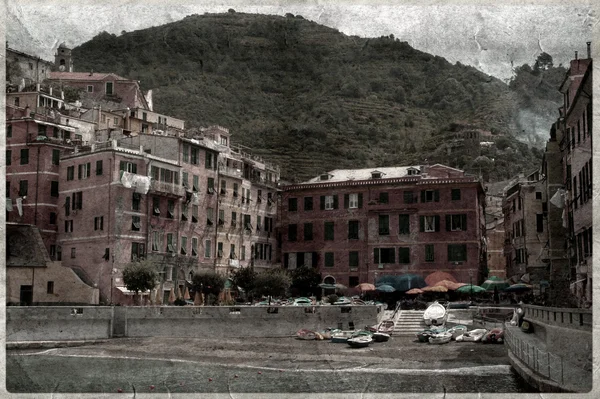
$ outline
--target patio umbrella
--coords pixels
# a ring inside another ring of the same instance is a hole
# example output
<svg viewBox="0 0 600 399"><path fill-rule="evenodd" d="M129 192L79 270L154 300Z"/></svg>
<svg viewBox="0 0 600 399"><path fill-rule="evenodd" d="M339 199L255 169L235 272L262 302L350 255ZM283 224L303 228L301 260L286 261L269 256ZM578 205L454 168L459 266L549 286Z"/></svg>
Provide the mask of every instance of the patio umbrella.
<svg viewBox="0 0 600 399"><path fill-rule="evenodd" d="M494 276L493 276L489 278L480 286L483 288L487 290L488 291L494 291L494 288L497 288L498 290L502 290L508 287L509 283L506 281L498 277Z"/></svg>
<svg viewBox="0 0 600 399"><path fill-rule="evenodd" d="M177 290L177 299L183 298L182 297L181 289L178 285Z"/></svg>
<svg viewBox="0 0 600 399"><path fill-rule="evenodd" d="M405 293L405 294L412 295L422 294L424 291L422 289L418 288L413 288L406 292Z"/></svg>
<svg viewBox="0 0 600 399"><path fill-rule="evenodd" d="M521 292L525 291L533 289L532 288L532 286L528 284L521 283L517 283L510 286L504 289L505 292Z"/></svg>
<svg viewBox="0 0 600 399"><path fill-rule="evenodd" d="M199 306L203 304L202 298L202 294L199 292L195 292L194 299L194 304L195 306Z"/></svg>
<svg viewBox="0 0 600 399"><path fill-rule="evenodd" d="M155 303L155 304L159 305L162 304L162 291L158 289L156 290Z"/></svg>
<svg viewBox="0 0 600 399"><path fill-rule="evenodd" d="M169 296L168 301L169 304L173 304L173 302L174 302L176 298L175 299L174 289L171 289L170 292Z"/></svg>
<svg viewBox="0 0 600 399"><path fill-rule="evenodd" d="M184 294L184 300L189 300L191 299L188 288L186 286Z"/></svg>
<svg viewBox="0 0 600 399"><path fill-rule="evenodd" d="M375 285L368 283L362 283L358 285L355 288L362 292L374 291L376 289Z"/></svg>
<svg viewBox="0 0 600 399"><path fill-rule="evenodd" d="M455 277L449 273L440 271L437 271L430 274L426 277L425 276L425 281L427 285L432 286L436 285L439 281L446 280L456 283L457 281Z"/></svg>
<svg viewBox="0 0 600 399"><path fill-rule="evenodd" d="M390 293L396 291L396 289L390 285L384 284L377 286L376 289L377 291L382 292Z"/></svg>
<svg viewBox="0 0 600 399"><path fill-rule="evenodd" d="M444 286L440 285L435 285L437 286L429 286L422 288L422 291L427 292L448 292L448 288Z"/></svg>
<svg viewBox="0 0 600 399"><path fill-rule="evenodd" d="M375 285L378 286L384 284L392 286L396 291L404 292L409 290L413 288L421 288L427 286L424 280L421 276L413 274L404 274L400 275L384 275L378 279Z"/></svg>
<svg viewBox="0 0 600 399"><path fill-rule="evenodd" d="M453 290L453 291L461 287L462 286L467 285L464 283L456 283L449 280L442 280L432 286L442 286L448 289L449 290Z"/></svg>
<svg viewBox="0 0 600 399"><path fill-rule="evenodd" d="M486 292L486 289L482 287L475 285L466 284L465 286L459 287L456 291L456 292L465 293L475 293Z"/></svg>

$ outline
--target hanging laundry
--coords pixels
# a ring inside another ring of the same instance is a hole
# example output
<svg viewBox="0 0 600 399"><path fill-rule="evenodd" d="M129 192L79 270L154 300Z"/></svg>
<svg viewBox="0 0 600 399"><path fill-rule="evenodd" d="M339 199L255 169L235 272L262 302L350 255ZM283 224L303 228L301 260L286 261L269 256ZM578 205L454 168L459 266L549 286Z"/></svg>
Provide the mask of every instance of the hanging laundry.
<svg viewBox="0 0 600 399"><path fill-rule="evenodd" d="M16 204L19 215L19 216L23 216L23 212L22 203L23 199L21 198L17 198L16 200Z"/></svg>
<svg viewBox="0 0 600 399"><path fill-rule="evenodd" d="M558 189L555 194L554 194L550 200L551 203L558 208L562 209L564 206L565 198L564 200L565 194L565 190L563 189Z"/></svg>
<svg viewBox="0 0 600 399"><path fill-rule="evenodd" d="M14 210L13 209L12 199L8 198L6 198L6 211L10 212Z"/></svg>

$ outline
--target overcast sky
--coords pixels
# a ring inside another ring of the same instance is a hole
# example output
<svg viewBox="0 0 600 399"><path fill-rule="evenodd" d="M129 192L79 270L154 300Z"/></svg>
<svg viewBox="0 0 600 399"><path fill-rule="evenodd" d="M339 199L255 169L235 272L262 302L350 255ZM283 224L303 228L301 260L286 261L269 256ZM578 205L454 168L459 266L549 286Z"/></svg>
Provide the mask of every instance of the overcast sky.
<svg viewBox="0 0 600 399"><path fill-rule="evenodd" d="M89 40L101 31L118 34L122 31L132 31L179 20L190 14L202 14L206 12L226 12L230 7L240 12L283 15L287 13L299 14L318 23L335 28L346 34L370 37L392 34L419 50L444 57L453 63L457 61L473 66L489 74L505 79L511 76L511 63L515 66L533 62L540 52L545 51L554 57L555 64L567 64L577 50L582 58L586 56L586 41L592 41L592 32L597 30L597 17L587 1L570 1L565 5L553 0L540 2L522 1L525 5L509 0L491 2L480 0L441 2L426 0L349 1L343 2L315 0L309 1L239 0L225 1L159 1L155 0L105 1L7 0L6 38L11 48L39 55L43 58L53 60L54 49L63 41L73 47Z"/></svg>

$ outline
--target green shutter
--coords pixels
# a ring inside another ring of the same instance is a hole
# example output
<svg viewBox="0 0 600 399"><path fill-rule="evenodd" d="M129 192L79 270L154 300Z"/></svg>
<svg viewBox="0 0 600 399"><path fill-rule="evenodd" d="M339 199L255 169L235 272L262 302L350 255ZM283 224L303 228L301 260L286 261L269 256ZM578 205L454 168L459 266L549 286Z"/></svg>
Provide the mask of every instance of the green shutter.
<svg viewBox="0 0 600 399"><path fill-rule="evenodd" d="M439 190L434 190L434 200L435 202L439 202Z"/></svg>
<svg viewBox="0 0 600 399"><path fill-rule="evenodd" d="M421 201L423 204L426 200L426 195L425 190L421 190Z"/></svg>
<svg viewBox="0 0 600 399"><path fill-rule="evenodd" d="M363 204L363 195L364 194L360 193L358 195L358 208L362 208Z"/></svg>
<svg viewBox="0 0 600 399"><path fill-rule="evenodd" d="M379 259L379 252L380 250L378 248L374 248L374 264L379 264L380 260Z"/></svg>
<svg viewBox="0 0 600 399"><path fill-rule="evenodd" d="M78 165L78 179L82 179L82 165L80 165L82 164Z"/></svg>
<svg viewBox="0 0 600 399"><path fill-rule="evenodd" d="M440 231L440 217L441 216L437 215L433 218L435 218L435 231L438 232Z"/></svg>
<svg viewBox="0 0 600 399"><path fill-rule="evenodd" d="M424 232L425 231L424 226L425 228L424 216L419 216L420 224L420 232Z"/></svg>
<svg viewBox="0 0 600 399"><path fill-rule="evenodd" d="M349 207L349 194L344 194L344 209L348 209Z"/></svg>
<svg viewBox="0 0 600 399"><path fill-rule="evenodd" d="M462 214L461 217L461 223L463 231L466 231L467 229L467 216L466 214Z"/></svg>
<svg viewBox="0 0 600 399"><path fill-rule="evenodd" d="M91 169L91 163L87 163L87 177L90 177Z"/></svg>
<svg viewBox="0 0 600 399"><path fill-rule="evenodd" d="M339 205L338 200L338 195L334 195L333 198L334 202L333 200L333 209L338 209Z"/></svg>
<svg viewBox="0 0 600 399"><path fill-rule="evenodd" d="M446 225L446 231L451 231L451 215L445 215Z"/></svg>
<svg viewBox="0 0 600 399"><path fill-rule="evenodd" d="M320 209L323 210L325 209L325 196L320 196Z"/></svg>

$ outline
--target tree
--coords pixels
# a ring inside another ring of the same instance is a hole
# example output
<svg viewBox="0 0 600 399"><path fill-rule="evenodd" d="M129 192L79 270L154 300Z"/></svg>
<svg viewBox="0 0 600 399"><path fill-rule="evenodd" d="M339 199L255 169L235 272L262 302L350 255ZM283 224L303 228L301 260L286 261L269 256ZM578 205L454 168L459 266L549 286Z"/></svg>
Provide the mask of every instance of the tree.
<svg viewBox="0 0 600 399"><path fill-rule="evenodd" d="M242 288L246 294L250 293L254 287L255 280L257 276L257 274L253 267L245 267L239 269L233 273L232 278L233 285Z"/></svg>
<svg viewBox="0 0 600 399"><path fill-rule="evenodd" d="M253 292L257 295L269 296L269 301L271 296L284 296L291 284L291 277L282 269L272 269L261 272L256 276Z"/></svg>
<svg viewBox="0 0 600 399"><path fill-rule="evenodd" d="M316 291L321 280L321 274L315 268L303 266L295 269L291 273L291 288L296 290L300 296L305 296Z"/></svg>
<svg viewBox="0 0 600 399"><path fill-rule="evenodd" d="M553 60L552 56L545 52L542 52L537 58L533 68L536 70L547 70L553 67Z"/></svg>
<svg viewBox="0 0 600 399"><path fill-rule="evenodd" d="M155 267L149 260L138 262L132 262L126 265L123 271L123 281L127 289L131 291L135 291L137 297L139 292L144 292L152 289L155 287L158 280L158 275L156 272Z"/></svg>
<svg viewBox="0 0 600 399"><path fill-rule="evenodd" d="M214 272L204 272L202 273L197 273L193 276L192 281L192 285L195 292L202 292L207 298L210 293L215 299L218 298L219 293L224 289L225 281L224 277ZM213 304L216 304L216 299Z"/></svg>

